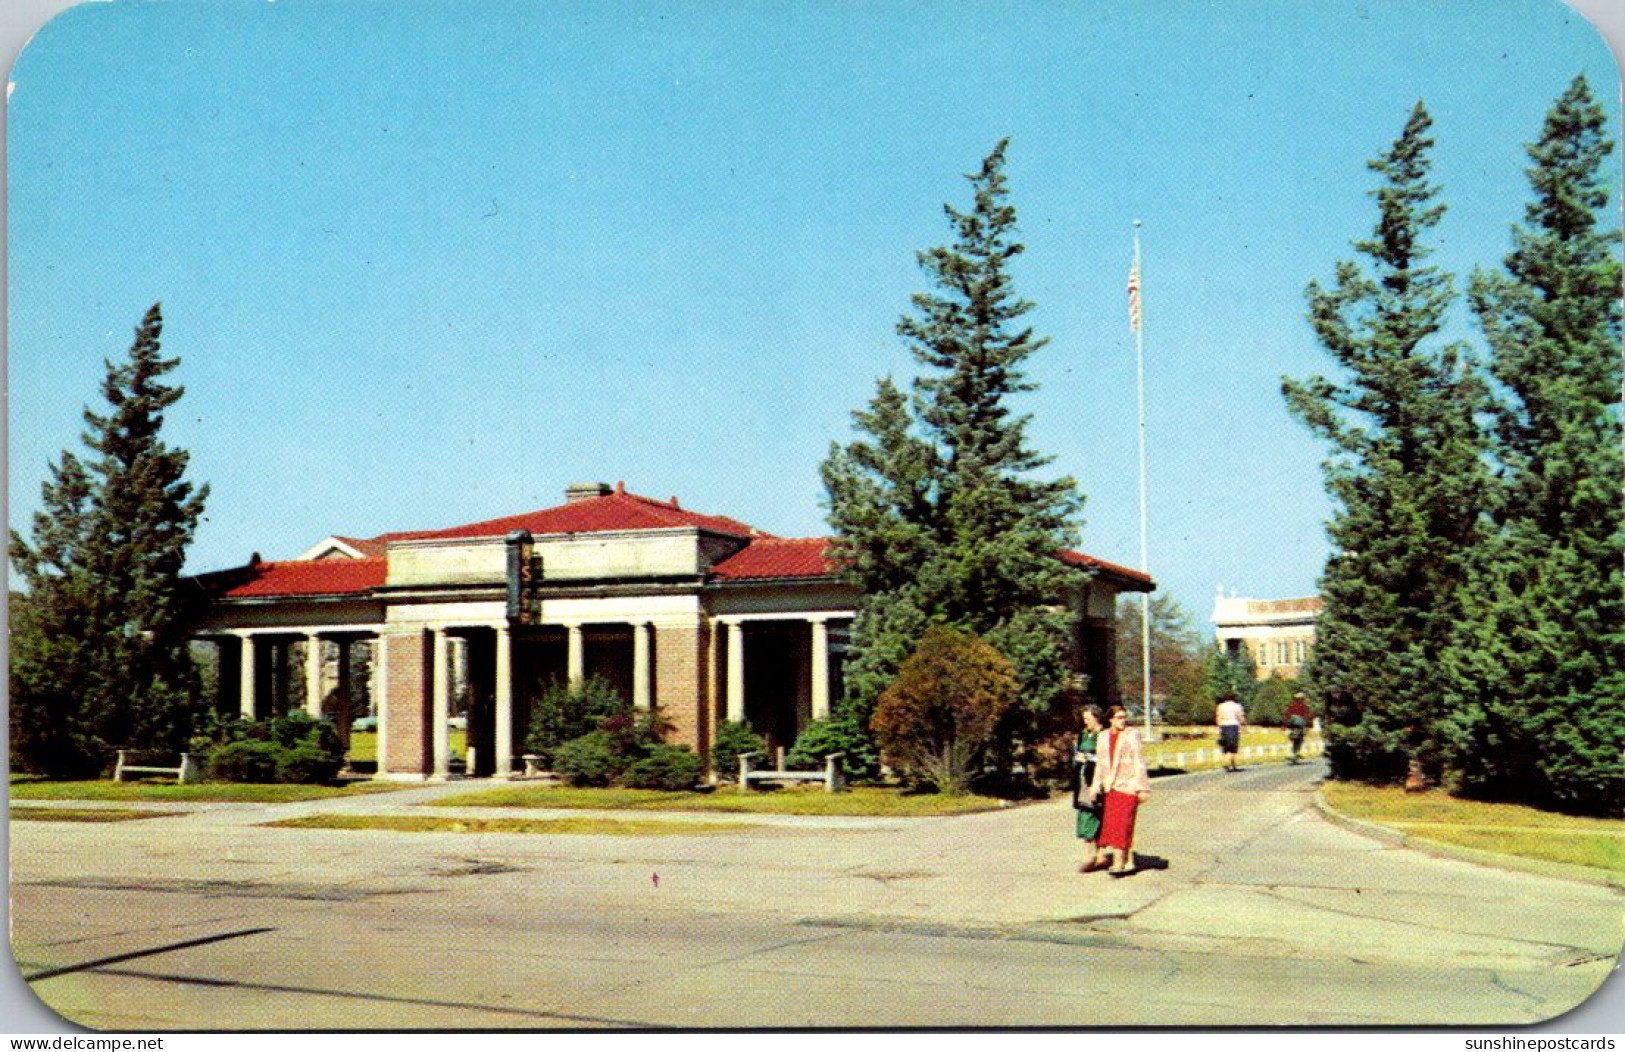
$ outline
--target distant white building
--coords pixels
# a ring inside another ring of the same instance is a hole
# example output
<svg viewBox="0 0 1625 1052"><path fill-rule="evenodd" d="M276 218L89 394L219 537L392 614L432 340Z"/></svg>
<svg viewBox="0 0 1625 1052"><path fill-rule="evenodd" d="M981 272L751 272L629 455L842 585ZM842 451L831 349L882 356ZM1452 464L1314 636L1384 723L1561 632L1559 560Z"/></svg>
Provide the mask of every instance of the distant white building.
<svg viewBox="0 0 1625 1052"><path fill-rule="evenodd" d="M1245 649L1255 664L1260 680L1277 675L1288 678L1298 678L1313 649L1316 635L1316 620L1323 606L1320 597L1270 599L1220 596L1216 598L1212 617L1217 642L1230 653L1237 653Z"/></svg>

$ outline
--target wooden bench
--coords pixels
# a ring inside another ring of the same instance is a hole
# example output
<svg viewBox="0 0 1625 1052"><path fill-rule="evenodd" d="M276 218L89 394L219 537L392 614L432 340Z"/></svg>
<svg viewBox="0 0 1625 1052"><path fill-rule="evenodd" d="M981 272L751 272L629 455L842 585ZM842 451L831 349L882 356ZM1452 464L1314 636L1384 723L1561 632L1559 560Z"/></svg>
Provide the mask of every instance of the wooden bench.
<svg viewBox="0 0 1625 1052"><path fill-rule="evenodd" d="M167 775L174 778L181 783L197 779L200 773L199 767L192 754L184 752L180 754L181 760L179 767L163 767L127 764L126 755L128 750L120 749L117 753L117 758L113 777L115 782L122 782L126 773Z"/></svg>
<svg viewBox="0 0 1625 1052"><path fill-rule="evenodd" d="M844 751L825 755L825 767L823 771L789 770L784 768L783 750L779 749L777 769L753 769L750 762L763 754L755 752L739 754L739 785L742 790L750 788L751 783L792 781L823 782L827 792L833 793L844 790L846 786L845 774L838 761L844 757Z"/></svg>

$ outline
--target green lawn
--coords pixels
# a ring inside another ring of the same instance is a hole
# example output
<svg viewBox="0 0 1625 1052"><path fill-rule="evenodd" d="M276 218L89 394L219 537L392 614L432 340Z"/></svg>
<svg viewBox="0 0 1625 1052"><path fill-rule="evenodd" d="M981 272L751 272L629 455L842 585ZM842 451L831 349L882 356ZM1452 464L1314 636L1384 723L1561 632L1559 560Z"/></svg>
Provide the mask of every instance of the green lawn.
<svg viewBox="0 0 1625 1052"><path fill-rule="evenodd" d="M1008 805L996 799L972 795L905 794L894 788L856 787L842 793L829 794L820 787L800 786L742 792L735 786L720 786L710 792L679 792L625 789L578 789L549 785L511 785L442 797L433 806L462 807L490 807L754 813L795 815L915 817L949 815L994 809Z"/></svg>
<svg viewBox="0 0 1625 1052"><path fill-rule="evenodd" d="M348 759L353 762L362 762L377 761L377 733L373 731L352 731ZM452 727L449 731L451 756L462 759L465 755L466 731Z"/></svg>
<svg viewBox="0 0 1625 1052"><path fill-rule="evenodd" d="M760 832L761 828L738 823L608 819L583 817L534 819L516 818L455 818L426 815L321 815L275 821L264 825L277 827L446 833L506 833L647 836L708 834L717 832L750 833Z"/></svg>
<svg viewBox="0 0 1625 1052"><path fill-rule="evenodd" d="M1148 767L1154 770L1161 768L1190 771L1215 769L1223 764L1217 741L1217 729L1213 727L1176 727L1157 728L1161 740L1144 743L1143 752ZM1272 727L1245 727L1240 742L1241 748L1279 746L1281 752L1275 756L1256 754L1242 757L1240 762L1250 765L1288 762L1290 758L1286 729ZM1321 738L1311 732L1305 741L1305 750L1319 743ZM1198 751L1205 751L1201 759L1196 758Z"/></svg>
<svg viewBox="0 0 1625 1052"><path fill-rule="evenodd" d="M13 820L106 823L174 816L179 813L149 810L136 810L109 808L96 809L45 807L10 808L9 817Z"/></svg>
<svg viewBox="0 0 1625 1052"><path fill-rule="evenodd" d="M1594 868L1625 875L1625 821L1570 816L1513 804L1487 803L1453 798L1441 790L1410 794L1397 787L1376 787L1356 783L1328 782L1321 789L1326 802L1336 810L1354 817L1392 827L1415 837L1489 852Z"/></svg>
<svg viewBox="0 0 1625 1052"><path fill-rule="evenodd" d="M113 782L109 780L81 781L14 781L9 788L11 798L17 800L146 800L217 802L293 802L341 796L351 796L405 788L403 784L364 782L342 787L311 785L209 783Z"/></svg>

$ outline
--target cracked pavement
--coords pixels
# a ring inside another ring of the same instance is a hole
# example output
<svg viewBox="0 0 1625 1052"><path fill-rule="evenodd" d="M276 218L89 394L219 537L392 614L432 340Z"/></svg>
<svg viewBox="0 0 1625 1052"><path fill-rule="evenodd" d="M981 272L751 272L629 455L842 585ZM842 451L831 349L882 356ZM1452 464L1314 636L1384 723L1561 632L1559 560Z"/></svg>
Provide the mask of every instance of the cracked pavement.
<svg viewBox="0 0 1625 1052"><path fill-rule="evenodd" d="M274 819L329 812L405 814L466 784L298 804L154 805L174 816L111 824L13 823L13 953L40 998L73 1022L114 1030L677 1027L1510 1024L1548 1019L1583 1001L1613 969L1625 934L1625 894L1615 889L1433 857L1328 824L1311 806L1319 765L1262 767L1157 780L1140 824L1140 847L1168 865L1121 880L1082 874L1065 801L931 820L704 815L738 829L670 836L443 834L265 828ZM432 809L437 815L515 816L514 809Z"/></svg>

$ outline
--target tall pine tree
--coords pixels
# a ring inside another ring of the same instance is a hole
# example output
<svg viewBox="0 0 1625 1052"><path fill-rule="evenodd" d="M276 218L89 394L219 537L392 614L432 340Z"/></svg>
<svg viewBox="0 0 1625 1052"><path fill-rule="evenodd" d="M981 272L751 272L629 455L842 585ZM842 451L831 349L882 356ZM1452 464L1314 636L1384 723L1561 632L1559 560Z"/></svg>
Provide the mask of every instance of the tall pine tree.
<svg viewBox="0 0 1625 1052"><path fill-rule="evenodd" d="M862 439L833 449L822 467L832 530L849 579L864 592L848 667L846 707L850 718L863 721L929 623L944 623L982 635L1013 663L1021 682L1022 707L1001 729L1001 744L1031 737L1071 683L1069 618L1054 605L1084 578L1057 558L1058 551L1075 543L1074 518L1083 503L1072 478L1042 481L1033 475L1051 461L1031 448L1025 435L1029 417L1014 413L1010 401L1033 387L1024 378L1023 363L1047 342L1020 321L1034 306L1015 293L1008 265L1022 251L1004 172L1006 142L1000 142L970 179L974 200L968 212L945 206L955 239L917 255L933 289L912 297L913 309L896 327L924 368L908 400L890 379L882 380L870 407L853 415Z"/></svg>
<svg viewBox="0 0 1625 1052"><path fill-rule="evenodd" d="M99 769L117 747L179 751L189 733L198 691L195 670L188 653L179 573L208 492L184 480L188 454L168 446L159 438L165 412L184 392L162 380L179 362L160 355L161 311L155 304L142 320L126 361L108 364L101 391L110 407L104 415L86 409L84 442L94 456L85 463L67 451L42 488L44 508L34 517L32 542L12 531L9 556L29 588L16 619L11 672L13 751L21 766L60 775Z"/></svg>
<svg viewBox="0 0 1625 1052"><path fill-rule="evenodd" d="M1291 412L1334 447L1325 467L1327 486L1337 505L1328 530L1335 549L1320 581L1324 603L1308 679L1328 720L1328 749L1336 776L1393 780L1419 773L1436 779L1442 772L1449 721L1440 662L1460 613L1467 561L1481 534L1481 501L1486 485L1482 435L1475 417L1483 405L1483 389L1457 345L1432 348L1452 299L1451 277L1424 262L1431 252L1424 239L1445 212L1430 181L1431 117L1419 102L1394 145L1369 164L1385 181L1374 193L1380 214L1373 237L1354 243L1365 263L1339 262L1332 287L1309 286L1310 320L1321 343L1343 371L1342 379L1285 380L1282 388Z"/></svg>
<svg viewBox="0 0 1625 1052"><path fill-rule="evenodd" d="M1619 233L1598 222L1609 197L1607 118L1580 76L1548 112L1539 140L1528 148L1533 196L1501 273L1475 275L1469 296L1492 351L1491 372L1497 383L1494 453L1502 468L1497 530L1476 564L1471 598L1450 665L1458 680L1457 760L1467 792L1576 810L1619 813L1624 803L1620 759L1625 750L1625 583L1621 571L1625 524L1621 508L1621 339Z"/></svg>

